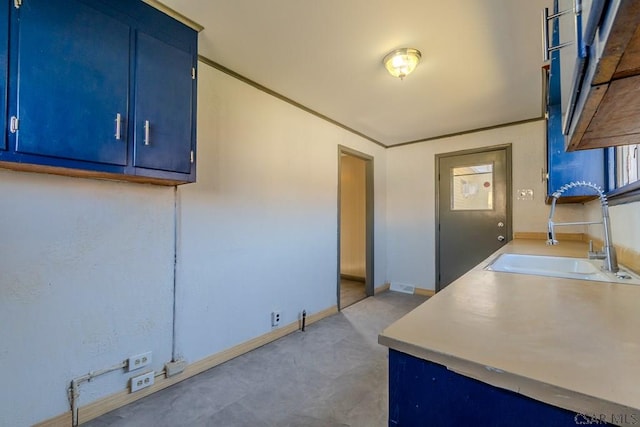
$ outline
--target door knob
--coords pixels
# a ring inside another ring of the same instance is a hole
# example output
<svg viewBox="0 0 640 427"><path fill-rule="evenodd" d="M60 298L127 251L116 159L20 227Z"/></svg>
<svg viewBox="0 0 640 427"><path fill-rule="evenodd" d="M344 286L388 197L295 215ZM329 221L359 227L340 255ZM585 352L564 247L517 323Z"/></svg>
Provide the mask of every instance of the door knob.
<svg viewBox="0 0 640 427"><path fill-rule="evenodd" d="M501 235L500 234L497 238L497 240L501 242L505 241L505 237Z"/></svg>

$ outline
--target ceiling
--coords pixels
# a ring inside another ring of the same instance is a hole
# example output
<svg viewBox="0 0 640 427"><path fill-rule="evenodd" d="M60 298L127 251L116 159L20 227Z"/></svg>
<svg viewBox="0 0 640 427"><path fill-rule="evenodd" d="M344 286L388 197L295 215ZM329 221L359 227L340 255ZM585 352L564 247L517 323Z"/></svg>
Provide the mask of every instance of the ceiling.
<svg viewBox="0 0 640 427"><path fill-rule="evenodd" d="M388 146L536 118L542 115L541 9L552 5L552 0L178 0L162 0L164 4L205 27L199 37L199 53L210 60L379 143ZM413 47L422 51L422 61L416 70L402 81L389 75L382 64L382 58L390 51L401 47Z"/></svg>

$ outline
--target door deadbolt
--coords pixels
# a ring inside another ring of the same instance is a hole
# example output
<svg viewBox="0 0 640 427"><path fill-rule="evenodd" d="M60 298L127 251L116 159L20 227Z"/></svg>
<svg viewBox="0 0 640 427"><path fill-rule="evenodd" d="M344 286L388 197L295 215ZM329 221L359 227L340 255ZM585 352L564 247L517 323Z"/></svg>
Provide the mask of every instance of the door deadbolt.
<svg viewBox="0 0 640 427"><path fill-rule="evenodd" d="M499 228L503 228L504 227L504 223L502 222L498 222L497 225Z"/></svg>
<svg viewBox="0 0 640 427"><path fill-rule="evenodd" d="M497 238L497 240L501 242L505 241L505 237L501 235L500 234Z"/></svg>

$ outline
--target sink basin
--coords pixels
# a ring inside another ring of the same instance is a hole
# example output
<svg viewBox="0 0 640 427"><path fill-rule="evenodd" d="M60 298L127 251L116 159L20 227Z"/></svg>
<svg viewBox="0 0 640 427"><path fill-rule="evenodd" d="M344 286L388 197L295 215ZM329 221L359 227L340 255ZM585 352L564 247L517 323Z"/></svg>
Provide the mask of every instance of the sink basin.
<svg viewBox="0 0 640 427"><path fill-rule="evenodd" d="M484 269L492 271L554 277L607 282L640 285L640 277L622 267L618 273L612 273L602 270L603 260L591 260L584 258L578 258L515 254L501 254Z"/></svg>

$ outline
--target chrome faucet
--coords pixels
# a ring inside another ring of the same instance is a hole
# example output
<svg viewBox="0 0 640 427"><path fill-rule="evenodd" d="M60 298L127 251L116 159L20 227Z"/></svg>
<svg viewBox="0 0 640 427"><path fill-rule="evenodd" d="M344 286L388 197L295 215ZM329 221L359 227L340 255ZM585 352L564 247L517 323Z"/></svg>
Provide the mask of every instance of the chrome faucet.
<svg viewBox="0 0 640 427"><path fill-rule="evenodd" d="M615 273L619 270L615 248L612 243L610 221L608 209L608 202L606 196L600 187L590 182L582 181L575 181L564 185L558 190L551 195L553 199L548 222L548 236L547 245L556 245L559 243L555 237L555 226L583 225L602 224L604 231L604 245L601 252L594 252L592 242L590 242L588 257L591 259L604 259L604 265L602 269ZM593 189L597 192L600 199L602 214L602 221L590 222L575 222L555 223L553 219L556 203L559 197L566 191L579 186L588 187Z"/></svg>

